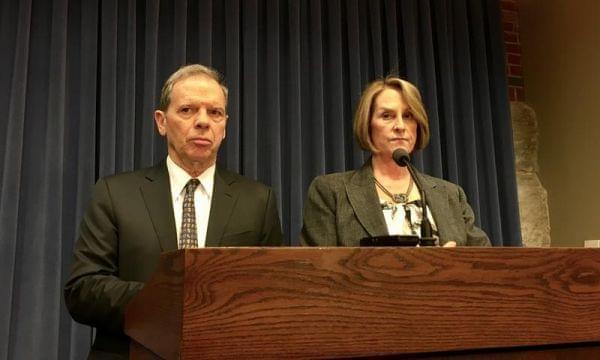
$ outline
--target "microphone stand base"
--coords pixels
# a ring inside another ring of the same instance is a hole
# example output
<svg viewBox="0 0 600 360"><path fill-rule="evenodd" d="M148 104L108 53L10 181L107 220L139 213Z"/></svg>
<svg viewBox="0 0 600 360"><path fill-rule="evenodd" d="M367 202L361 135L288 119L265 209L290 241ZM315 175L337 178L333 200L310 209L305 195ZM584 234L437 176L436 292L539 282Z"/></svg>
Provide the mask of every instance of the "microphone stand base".
<svg viewBox="0 0 600 360"><path fill-rule="evenodd" d="M423 237L419 239L419 246L424 247L432 247L439 246L438 239L434 237Z"/></svg>

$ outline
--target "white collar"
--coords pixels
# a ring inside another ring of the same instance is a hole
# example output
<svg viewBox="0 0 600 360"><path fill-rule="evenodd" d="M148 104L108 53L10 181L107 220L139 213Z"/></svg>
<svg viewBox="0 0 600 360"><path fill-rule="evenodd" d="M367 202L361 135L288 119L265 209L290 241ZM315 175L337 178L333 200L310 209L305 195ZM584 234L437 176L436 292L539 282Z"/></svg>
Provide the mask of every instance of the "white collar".
<svg viewBox="0 0 600 360"><path fill-rule="evenodd" d="M169 175L172 198L174 202L182 192L188 181L193 178L183 169L179 166L168 156L166 162ZM199 188L207 195L209 199L212 198L214 179L216 169L216 165L214 164L197 177L196 177L200 182L201 186Z"/></svg>

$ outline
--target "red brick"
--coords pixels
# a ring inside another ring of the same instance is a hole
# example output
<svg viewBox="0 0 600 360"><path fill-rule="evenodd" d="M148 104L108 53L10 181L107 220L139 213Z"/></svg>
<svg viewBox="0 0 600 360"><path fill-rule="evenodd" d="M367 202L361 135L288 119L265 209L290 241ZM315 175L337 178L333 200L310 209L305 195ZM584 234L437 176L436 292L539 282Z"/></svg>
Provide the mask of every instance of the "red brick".
<svg viewBox="0 0 600 360"><path fill-rule="evenodd" d="M522 53L521 46L518 44L505 44L505 49L507 54L516 54L520 55Z"/></svg>
<svg viewBox="0 0 600 360"><path fill-rule="evenodd" d="M514 11L504 10L502 10L502 17L501 17L503 22L515 23L518 22L518 12Z"/></svg>
<svg viewBox="0 0 600 360"><path fill-rule="evenodd" d="M509 75L514 76L522 76L522 67L519 65L510 65L509 68Z"/></svg>
<svg viewBox="0 0 600 360"><path fill-rule="evenodd" d="M516 100L517 101L524 101L525 99L525 97L524 88L516 88L514 89L516 94L515 96Z"/></svg>
<svg viewBox="0 0 600 360"><path fill-rule="evenodd" d="M514 88L510 87L509 86L508 93L510 102L511 101L516 101L516 92Z"/></svg>
<svg viewBox="0 0 600 360"><path fill-rule="evenodd" d="M507 64L512 65L521 65L521 56L516 54L507 54Z"/></svg>
<svg viewBox="0 0 600 360"><path fill-rule="evenodd" d="M519 76L515 76L509 75L507 77L509 87L510 86L519 87L523 87L524 81L523 82L523 77Z"/></svg>
<svg viewBox="0 0 600 360"><path fill-rule="evenodd" d="M503 10L519 11L518 10L518 6L516 2L517 1L502 0L501 2L501 6Z"/></svg>
<svg viewBox="0 0 600 360"><path fill-rule="evenodd" d="M524 101L523 72L522 65L522 49L520 44L519 25L519 11L518 0L500 0L502 14L503 37L506 54L506 72L508 84L508 94L510 101Z"/></svg>
<svg viewBox="0 0 600 360"><path fill-rule="evenodd" d="M517 33L513 32L504 32L504 42L507 43L519 43L519 41Z"/></svg>

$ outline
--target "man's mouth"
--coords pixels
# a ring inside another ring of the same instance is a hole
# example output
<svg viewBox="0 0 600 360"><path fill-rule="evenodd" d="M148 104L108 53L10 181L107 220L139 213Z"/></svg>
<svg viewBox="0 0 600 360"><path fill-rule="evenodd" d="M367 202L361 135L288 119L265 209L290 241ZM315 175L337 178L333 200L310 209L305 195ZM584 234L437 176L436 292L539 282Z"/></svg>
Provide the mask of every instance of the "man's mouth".
<svg viewBox="0 0 600 360"><path fill-rule="evenodd" d="M193 138L188 141L190 142L197 146L208 146L212 144L212 142L210 139L204 138Z"/></svg>

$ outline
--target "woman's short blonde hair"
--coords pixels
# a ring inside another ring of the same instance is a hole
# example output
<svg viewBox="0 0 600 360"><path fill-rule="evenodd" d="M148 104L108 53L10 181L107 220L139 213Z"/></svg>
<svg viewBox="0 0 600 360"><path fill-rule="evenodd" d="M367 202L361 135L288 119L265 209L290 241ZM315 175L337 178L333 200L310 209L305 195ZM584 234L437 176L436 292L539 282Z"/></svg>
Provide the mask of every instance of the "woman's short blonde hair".
<svg viewBox="0 0 600 360"><path fill-rule="evenodd" d="M417 138L413 151L425 148L429 141L429 126L428 119L419 90L411 83L397 77L389 76L370 83L363 92L359 102L354 116L353 127L354 134L361 148L374 154L379 152L372 140L371 136L370 123L372 117L377 96L385 89L389 88L397 90L401 95L408 106L417 123Z"/></svg>

